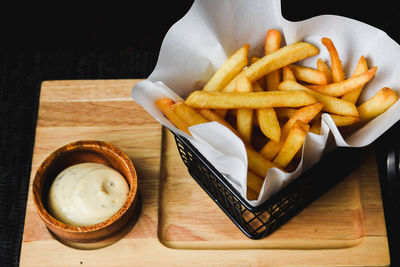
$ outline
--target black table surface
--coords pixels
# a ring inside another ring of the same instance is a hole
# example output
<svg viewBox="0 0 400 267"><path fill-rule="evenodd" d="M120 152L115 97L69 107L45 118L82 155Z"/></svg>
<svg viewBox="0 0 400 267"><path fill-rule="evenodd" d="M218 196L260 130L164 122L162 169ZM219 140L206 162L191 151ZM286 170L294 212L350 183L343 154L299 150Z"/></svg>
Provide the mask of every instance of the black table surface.
<svg viewBox="0 0 400 267"><path fill-rule="evenodd" d="M111 5L86 7L63 4L48 7L29 6L19 7L0 6L0 155L0 266L18 266L23 229L34 142L41 80L87 79L105 79L146 78L152 71L156 63L161 42L167 30L187 12L193 2L188 0L172 7L169 0L155 3L135 3L133 7ZM400 44L400 12L395 1L371 5L363 1L361 7L356 3L341 1L337 2L305 1L282 1L282 12L285 18L296 21L324 14L334 14L348 17L362 21L385 31L392 38ZM376 151L382 187L382 193L392 266L400 266L400 261L395 249L400 243L400 220L398 215L400 208L388 195L385 185L385 157L392 140L399 133L395 126L372 145ZM148 16L150 9L155 19L149 20Z"/></svg>

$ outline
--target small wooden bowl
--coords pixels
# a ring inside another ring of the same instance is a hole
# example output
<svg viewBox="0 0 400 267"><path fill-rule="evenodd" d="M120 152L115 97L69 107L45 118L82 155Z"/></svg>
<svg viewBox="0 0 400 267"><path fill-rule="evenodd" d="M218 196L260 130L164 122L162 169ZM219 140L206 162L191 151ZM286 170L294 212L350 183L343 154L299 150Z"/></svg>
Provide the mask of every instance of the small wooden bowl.
<svg viewBox="0 0 400 267"><path fill-rule="evenodd" d="M90 243L97 242L110 237L115 234L125 226L129 220L138 209L139 201L138 185L136 172L132 162L127 155L114 145L100 141L86 140L71 143L59 148L47 157L38 169L35 175L32 188L33 192L33 199L38 213L49 230L61 241L81 243ZM47 198L51 184L57 175L66 168L72 165L86 162L92 162L104 164L116 170L122 174L128 183L130 190L126 201L117 213L107 220L97 224L79 227L66 224L56 219L48 212L47 205Z"/></svg>

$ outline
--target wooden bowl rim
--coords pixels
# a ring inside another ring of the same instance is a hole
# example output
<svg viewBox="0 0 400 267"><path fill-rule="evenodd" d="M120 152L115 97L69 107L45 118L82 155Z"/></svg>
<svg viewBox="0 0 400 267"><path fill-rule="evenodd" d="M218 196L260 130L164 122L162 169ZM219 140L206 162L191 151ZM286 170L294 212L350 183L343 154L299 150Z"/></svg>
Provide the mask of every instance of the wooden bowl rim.
<svg viewBox="0 0 400 267"><path fill-rule="evenodd" d="M89 140L80 140L65 145L52 152L41 164L37 170L32 184L33 198L35 206L40 216L46 224L63 232L78 233L88 233L101 230L111 225L124 215L131 206L135 199L138 190L137 173L131 160L121 149L114 145L105 141ZM122 207L111 217L104 221L99 223L87 226L74 226L66 224L56 219L47 211L42 202L42 199L38 192L38 186L37 184L40 177L44 172L47 167L63 153L67 151L70 152L81 148L92 150L93 148L97 148L101 151L103 150L115 155L129 170L130 177L126 177L123 175L127 180L131 180L129 192L128 196Z"/></svg>

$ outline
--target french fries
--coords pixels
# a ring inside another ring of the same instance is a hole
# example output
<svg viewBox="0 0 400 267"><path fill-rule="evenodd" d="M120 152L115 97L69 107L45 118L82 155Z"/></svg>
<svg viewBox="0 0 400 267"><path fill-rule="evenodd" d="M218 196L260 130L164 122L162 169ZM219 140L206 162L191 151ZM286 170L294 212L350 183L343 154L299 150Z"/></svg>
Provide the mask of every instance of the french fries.
<svg viewBox="0 0 400 267"><path fill-rule="evenodd" d="M313 95L319 102L324 104L323 111L339 115L349 116L353 116L358 117L358 112L356 106L352 103L341 99L326 95L320 93L312 90L296 82L290 81L285 81L280 84L278 88L281 90L303 90Z"/></svg>
<svg viewBox="0 0 400 267"><path fill-rule="evenodd" d="M294 115L297 111L297 109L295 108L277 108L276 110L276 114L279 120L284 121L282 120L287 120Z"/></svg>
<svg viewBox="0 0 400 267"><path fill-rule="evenodd" d="M329 66L325 61L320 58L317 61L317 70L324 72L327 79L327 83L331 83L332 81L332 72Z"/></svg>
<svg viewBox="0 0 400 267"><path fill-rule="evenodd" d="M267 108L265 109L257 109L256 112L256 119L254 120L255 124L259 127L262 133L267 137L273 140L279 140L280 136L280 131L281 133L279 122L275 112L274 108ZM256 92L262 92L263 90L257 81L253 83L253 91Z"/></svg>
<svg viewBox="0 0 400 267"><path fill-rule="evenodd" d="M296 81L296 79L293 72L290 68L289 66L286 66L282 68L282 75L283 81L289 80Z"/></svg>
<svg viewBox="0 0 400 267"><path fill-rule="evenodd" d="M361 104L358 108L360 122L367 122L383 113L385 111L397 101L398 97L396 93L389 87L385 87L380 90L372 97L368 100Z"/></svg>
<svg viewBox="0 0 400 267"><path fill-rule="evenodd" d="M266 55L255 62L251 65L246 68L241 72L230 82L221 90L224 92L233 92L235 89L235 80L241 76L245 76L252 82L259 79L269 73L273 71L303 59L316 55L319 51L316 47L311 44L304 42L299 42L294 44L288 45L281 48L270 54Z"/></svg>
<svg viewBox="0 0 400 267"><path fill-rule="evenodd" d="M375 74L377 70L376 66L364 73L359 75L354 76L348 79L337 82L332 83L325 85L308 85L309 88L319 92L330 96L337 97L341 96L351 91L352 91L361 86L363 86L372 79Z"/></svg>
<svg viewBox="0 0 400 267"><path fill-rule="evenodd" d="M313 84L326 85L327 83L327 78L325 72L313 69L313 68L295 65L290 65L290 69L291 69L296 79L302 81Z"/></svg>
<svg viewBox="0 0 400 267"><path fill-rule="evenodd" d="M356 117L348 116L344 116L332 114L330 114L336 126L339 127L352 125L360 121L360 118Z"/></svg>
<svg viewBox="0 0 400 267"><path fill-rule="evenodd" d="M189 125L189 124L185 122L182 118L177 115L175 111L173 106L174 102L172 99L166 98L162 98L164 99L159 99L155 101L155 103L159 108L172 123L179 129L189 134L190 134L188 129Z"/></svg>
<svg viewBox="0 0 400 267"><path fill-rule="evenodd" d="M311 132L315 134L320 135L321 133L321 119L316 119L311 122L311 126L310 127L309 132Z"/></svg>
<svg viewBox="0 0 400 267"><path fill-rule="evenodd" d="M321 134L321 118L323 113L329 113L337 127L359 127L386 111L399 99L396 92L386 86L364 103L358 104L360 93L377 72L377 66L369 68L365 57L361 56L351 78L346 78L338 51L330 38L324 37L320 40L328 51L331 63L330 65L321 58L317 59L316 68L298 65L298 61L318 54L318 50L315 46L305 42L300 42L282 46L282 37L279 31L272 29L266 33L263 56L259 57L254 56L248 61L249 45L245 44L226 60L201 90L191 92L185 100L176 102L166 98L154 102L165 115L177 128L190 134L189 127L195 125L212 121L217 121L229 129L243 141L248 159L247 192L248 199L257 199L269 169L274 167L286 172L294 170L300 160L302 147L308 133Z"/></svg>
<svg viewBox="0 0 400 267"><path fill-rule="evenodd" d="M309 130L310 126L304 123L299 120L297 120L294 124L289 131L288 135L279 152L275 158L273 162L284 168L290 163L296 154L301 148L303 144L305 138Z"/></svg>
<svg viewBox="0 0 400 267"><path fill-rule="evenodd" d="M253 129L253 110L244 108L245 109L238 109L237 112L237 129L239 133L243 138L246 142L250 143ZM241 77L241 78L236 80L236 91L239 92L245 92L249 93L253 91L252 85L250 81L245 77Z"/></svg>
<svg viewBox="0 0 400 267"><path fill-rule="evenodd" d="M243 69L248 63L248 56L249 46L247 43L230 57L227 60L215 73L202 89L205 91L219 91Z"/></svg>
<svg viewBox="0 0 400 267"><path fill-rule="evenodd" d="M356 103L361 92L363 88L363 85L359 85L361 86L356 87L356 89L344 94L341 98L344 100L351 102L355 104ZM360 75L368 71L368 66L366 60L364 56L361 56L359 60L356 68L352 76L354 77L355 76Z"/></svg>
<svg viewBox="0 0 400 267"><path fill-rule="evenodd" d="M252 92L248 93L240 92L234 92L230 93L222 92L217 92L195 91L190 94L185 101L186 104L195 108L227 109L253 109L277 107L300 107L318 102L311 94L302 90L297 91L274 91Z"/></svg>
<svg viewBox="0 0 400 267"><path fill-rule="evenodd" d="M281 35L279 31L274 29L270 29L267 33L265 43L265 55L271 54L279 49L281 45ZM278 68L265 76L265 80L266 88L267 90L272 91L277 90L277 87L280 82L281 78L280 79L281 72L282 71Z"/></svg>
<svg viewBox="0 0 400 267"><path fill-rule="evenodd" d="M259 176L265 178L269 169L273 167L280 168L278 165L266 159L258 152L248 144L245 143L245 146L248 159L248 166L249 170L250 170Z"/></svg>
<svg viewBox="0 0 400 267"><path fill-rule="evenodd" d="M281 133L281 130L277 116L274 109L272 108L268 108L270 109L257 109L257 114L258 124L260 128L260 129L264 135L272 140L277 141L279 141Z"/></svg>
<svg viewBox="0 0 400 267"><path fill-rule="evenodd" d="M187 129L187 127L211 121L217 121L224 125L228 124L219 115L211 111L207 110L203 110L199 111L188 106L182 101L174 102L172 100L163 98L156 101L157 103L168 102L173 103L172 106L171 112L173 112L173 117L179 117L181 121L185 121L185 124L179 124L175 125L178 129L183 130L186 128L179 128L185 125ZM265 177L269 169L273 167L280 168L277 164L267 160L251 147L251 145L245 142L246 153L248 158L248 168L253 172L261 177ZM238 132L234 128L233 133L242 138ZM205 114L210 120L205 119L200 113Z"/></svg>
<svg viewBox="0 0 400 267"><path fill-rule="evenodd" d="M329 53L331 59L331 63L332 81L335 82L339 82L344 80L345 78L341 61L338 52L331 39L329 38L323 37L321 40L322 44L326 47Z"/></svg>
<svg viewBox="0 0 400 267"><path fill-rule="evenodd" d="M239 134L234 127L221 117L218 113L213 111L209 109L201 108L202 109L197 109L196 111L207 120L210 121L214 121L218 122L226 127L239 136Z"/></svg>
<svg viewBox="0 0 400 267"><path fill-rule="evenodd" d="M292 128L296 121L300 121L307 124L315 118L319 114L322 109L324 105L321 103L317 103L307 106L303 107L297 110L282 127L280 140L278 142L273 140L268 141L260 151L261 155L263 155L266 159L271 160L278 154L289 133L290 129Z"/></svg>
<svg viewBox="0 0 400 267"><path fill-rule="evenodd" d="M184 102L180 101L174 104L174 109L176 114L181 118L190 126L208 122L207 120L191 107L187 105Z"/></svg>
<svg viewBox="0 0 400 267"><path fill-rule="evenodd" d="M248 171L247 176L247 183L248 191L251 191L247 193L251 199L257 199L259 192L262 187L264 180L264 179L260 177L251 171Z"/></svg>

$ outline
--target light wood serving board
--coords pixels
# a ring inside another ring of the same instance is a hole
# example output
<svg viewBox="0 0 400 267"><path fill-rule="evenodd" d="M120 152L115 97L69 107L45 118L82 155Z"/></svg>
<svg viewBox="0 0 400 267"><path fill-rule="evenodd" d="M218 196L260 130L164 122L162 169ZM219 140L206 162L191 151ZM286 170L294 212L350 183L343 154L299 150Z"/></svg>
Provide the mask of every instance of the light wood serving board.
<svg viewBox="0 0 400 267"><path fill-rule="evenodd" d="M45 81L42 86L31 176L31 182L39 165L51 152L63 145L76 140L93 139L105 141L115 144L129 155L138 171L140 192L142 197L142 209L135 227L114 244L100 249L85 250L68 247L53 238L37 214L29 191L20 260L20 266L213 266L308 266L312 265L345 266L386 266L390 264L389 253L378 175L374 154L369 151L358 168L340 183L272 234L261 240L251 240L244 235L217 206L190 176L180 158L172 135L130 98L130 91L137 80L101 80Z"/></svg>

